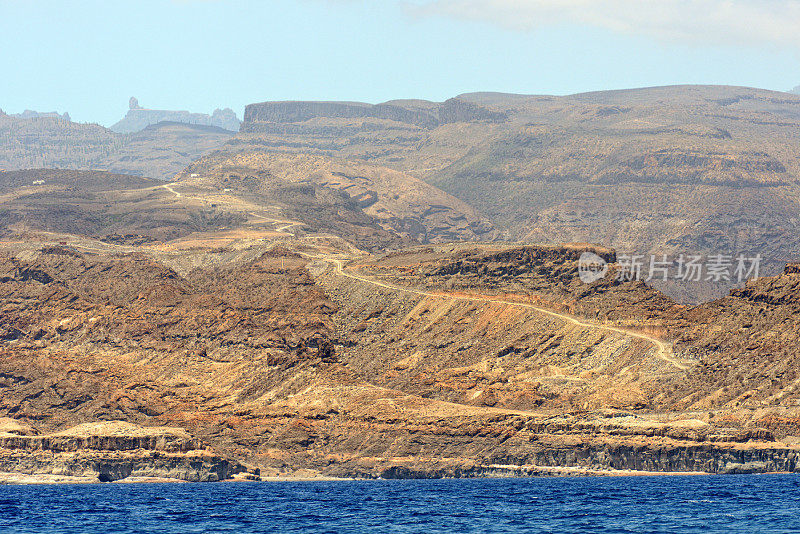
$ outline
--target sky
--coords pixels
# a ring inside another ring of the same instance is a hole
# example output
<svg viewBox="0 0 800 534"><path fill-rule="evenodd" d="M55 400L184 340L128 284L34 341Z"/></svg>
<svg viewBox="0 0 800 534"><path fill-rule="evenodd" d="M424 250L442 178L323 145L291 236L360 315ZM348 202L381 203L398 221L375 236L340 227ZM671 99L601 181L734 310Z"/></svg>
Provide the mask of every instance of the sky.
<svg viewBox="0 0 800 534"><path fill-rule="evenodd" d="M531 94L569 94L588 91L676 84L724 84L788 90L800 84L800 0L219 0L0 0L0 108L9 114L28 110L69 112L73 121L112 125L126 113L130 96L137 97L142 108L179 109L209 113L218 107L232 107L241 118L246 104L271 100L351 100L375 103L398 98L420 98L439 101L470 91L495 91Z"/></svg>

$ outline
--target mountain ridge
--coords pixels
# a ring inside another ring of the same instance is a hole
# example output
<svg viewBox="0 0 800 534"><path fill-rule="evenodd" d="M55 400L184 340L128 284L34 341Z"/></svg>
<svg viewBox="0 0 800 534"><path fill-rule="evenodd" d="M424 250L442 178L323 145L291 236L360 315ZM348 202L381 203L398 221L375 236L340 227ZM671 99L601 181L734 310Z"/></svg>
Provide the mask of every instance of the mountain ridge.
<svg viewBox="0 0 800 534"><path fill-rule="evenodd" d="M240 122L234 111L230 108L216 109L210 115L201 113L194 113L187 111L160 110L143 108L135 97L131 97L129 104L129 109L125 117L108 128L117 133L134 133L142 130L150 125L162 122L173 122L211 126L215 126L231 132L239 131Z"/></svg>

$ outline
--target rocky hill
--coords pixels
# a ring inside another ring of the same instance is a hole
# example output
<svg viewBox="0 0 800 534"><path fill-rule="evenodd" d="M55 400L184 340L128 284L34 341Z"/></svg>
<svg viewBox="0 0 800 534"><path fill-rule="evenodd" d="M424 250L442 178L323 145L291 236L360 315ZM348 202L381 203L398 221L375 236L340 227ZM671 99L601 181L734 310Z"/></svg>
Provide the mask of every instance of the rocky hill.
<svg viewBox="0 0 800 534"><path fill-rule="evenodd" d="M0 481L53 476L62 481L156 478L203 480L265 476L443 477L664 472L800 472L799 368L800 264L790 261L798 251L800 96L742 88L691 86L551 97L476 93L437 103L407 99L383 104L282 102L249 105L241 132L234 136L210 126L162 123L125 135L55 117L24 119L0 115L1 156L24 162L29 147L47 147L40 157L86 162L113 161L140 174L41 168L0 172ZM620 277L628 253L763 255L762 276L711 300L730 283L659 286ZM580 278L583 254L591 254L607 267L594 281ZM160 182L145 175L191 159L172 181Z"/></svg>
<svg viewBox="0 0 800 534"><path fill-rule="evenodd" d="M798 393L795 387L798 366L795 357L799 297L800 269L796 264L787 265L782 274L750 281L724 298L693 307L679 304L641 282L619 280L615 254L607 249L583 246L522 247L498 244L492 247L420 247L382 257L360 265L361 272L396 285L461 295L472 293L494 295L508 302L532 302L549 309L592 319L595 324L612 324L633 331L648 332L663 340L673 342L671 353L688 363L685 374L674 375L651 390L651 408L678 410L736 409L744 407L795 406ZM580 282L577 261L583 250L590 250L605 258L611 267L605 277L591 284ZM556 344L529 340L532 334L542 329L523 326L524 335L505 350L509 356L523 353L527 365L539 351L565 346L563 338ZM470 356L475 339L464 339L466 345L457 348L460 357ZM437 351L439 358L457 346L439 347ZM602 339L591 352L595 358L602 347ZM577 400L591 390L582 384ZM640 374L641 378L653 376L652 370ZM569 342L565 345L573 350L578 343ZM550 355L546 361L552 362L560 358ZM426 335L420 334L412 338L421 341ZM485 354L487 349L479 349L477 354Z"/></svg>
<svg viewBox="0 0 800 534"><path fill-rule="evenodd" d="M371 208L384 226L420 241L434 227L433 239L502 239L529 242L600 242L628 254L761 255L763 274L778 274L785 263L797 259L800 161L796 152L800 119L800 96L743 87L706 86L674 86L562 96L542 96L477 93L461 95L441 103L418 100L397 100L375 105L352 102L268 102L247 106L241 132L235 135L212 127L161 122L134 134L119 135L95 125L78 125L54 117L26 119L0 115L0 169L48 167L99 169L166 179L216 149L228 154L289 153L320 164L322 174L329 160L368 166L379 174L410 177L437 188L436 197L461 201L451 214L436 207L421 225L419 208L382 206L386 194ZM657 286L685 303L723 297L733 285L723 282L685 286L671 282ZM373 187L359 186L360 203L371 202ZM329 180L325 190L347 187ZM307 225L314 221L307 214L298 219ZM268 172L251 163L249 171ZM318 172L305 164L309 177ZM339 204L339 198L326 200L329 205ZM277 220L279 214L259 213Z"/></svg>
<svg viewBox="0 0 800 534"><path fill-rule="evenodd" d="M248 105L245 110L244 131L248 132L271 131L271 124L284 124L299 123L321 117L335 119L379 119L412 125L422 128L431 129L448 123L478 121L502 122L507 118L504 113L496 112L460 99L450 99L440 104L426 101L392 101L376 105L354 102L269 102Z"/></svg>
<svg viewBox="0 0 800 534"><path fill-rule="evenodd" d="M454 240L491 240L495 235L492 226L462 202L411 176L384 168L314 156L275 155L258 152L230 154L220 153L202 159L189 167L174 181L167 184L152 179L101 172L44 169L0 172L0 236L26 239L29 232L50 232L119 241L167 241L203 232L226 232L230 235L297 240L305 237L342 239L364 250L386 250L410 244Z"/></svg>
<svg viewBox="0 0 800 534"><path fill-rule="evenodd" d="M2 412L23 420L33 417L40 432L86 422L118 420L149 426L180 426L235 456L257 454L251 442L254 420L246 415L249 410L262 410L263 400L275 394L274 387L294 388L288 378L305 367L308 374L317 366L330 366L328 351L329 316L333 305L314 286L297 257L272 254L242 265L199 270L184 276L143 256L92 257L54 246L28 261L5 256L0 277L4 301L3 324ZM262 425L270 420L264 414Z"/></svg>
<svg viewBox="0 0 800 534"><path fill-rule="evenodd" d="M176 203L174 194L161 186L162 182L146 178L102 172L40 169L35 170L0 172L0 236L27 240L26 233L39 231L114 239L121 235L137 236L145 240L169 240L199 231L210 231L228 228L246 219L242 214L218 209L202 202Z"/></svg>

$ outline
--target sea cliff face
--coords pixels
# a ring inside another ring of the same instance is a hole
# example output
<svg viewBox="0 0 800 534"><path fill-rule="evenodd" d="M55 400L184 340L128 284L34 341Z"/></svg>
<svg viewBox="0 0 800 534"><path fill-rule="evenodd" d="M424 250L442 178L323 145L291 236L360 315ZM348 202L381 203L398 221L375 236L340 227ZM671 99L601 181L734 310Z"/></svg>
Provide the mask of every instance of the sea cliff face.
<svg viewBox="0 0 800 534"><path fill-rule="evenodd" d="M58 433L38 435L31 428L22 426L12 420L0 420L0 452L0 474L28 475L30 481L45 481L66 477L67 481L110 482L132 478L165 479L198 482L226 480L246 471L243 466L220 457L198 440L191 438L185 430L178 428L146 428L120 421L112 422L85 423Z"/></svg>

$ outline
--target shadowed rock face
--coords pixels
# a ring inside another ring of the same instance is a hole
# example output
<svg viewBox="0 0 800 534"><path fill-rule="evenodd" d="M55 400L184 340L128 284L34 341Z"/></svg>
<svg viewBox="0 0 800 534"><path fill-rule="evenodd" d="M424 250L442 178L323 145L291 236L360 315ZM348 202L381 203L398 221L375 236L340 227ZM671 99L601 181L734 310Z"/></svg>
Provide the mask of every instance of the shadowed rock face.
<svg viewBox="0 0 800 534"><path fill-rule="evenodd" d="M411 124L426 128L438 126L438 121L435 116L427 113L408 110L401 107L388 104L371 105L362 103L336 102L268 102L248 105L245 110L245 119L246 131L259 131L257 123L261 122L278 123L291 123L300 122L319 117L342 118L375 118Z"/></svg>
<svg viewBox="0 0 800 534"><path fill-rule="evenodd" d="M181 428L148 428L121 421L81 424L61 432L50 434L33 434L33 429L15 424L14 433L0 431L0 472L28 475L45 481L50 477L75 477L89 481L107 482L133 477L142 477L192 481L215 481L224 480L244 471L244 466L221 458ZM10 426L0 420L0 428Z"/></svg>

